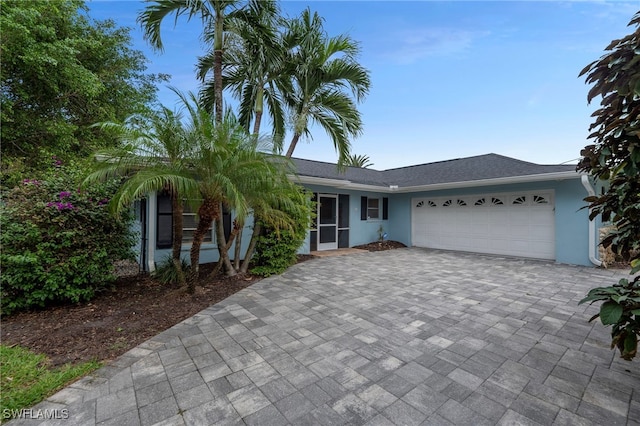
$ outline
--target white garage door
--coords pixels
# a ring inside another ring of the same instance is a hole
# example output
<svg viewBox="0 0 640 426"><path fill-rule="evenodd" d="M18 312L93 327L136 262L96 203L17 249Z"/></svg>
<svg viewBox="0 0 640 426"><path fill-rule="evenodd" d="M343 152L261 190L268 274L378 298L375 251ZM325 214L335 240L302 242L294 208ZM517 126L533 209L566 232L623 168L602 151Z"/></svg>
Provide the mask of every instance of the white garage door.
<svg viewBox="0 0 640 426"><path fill-rule="evenodd" d="M470 196L412 198L412 242L414 246L431 248L517 256L555 260L555 228L553 191L489 194Z"/></svg>

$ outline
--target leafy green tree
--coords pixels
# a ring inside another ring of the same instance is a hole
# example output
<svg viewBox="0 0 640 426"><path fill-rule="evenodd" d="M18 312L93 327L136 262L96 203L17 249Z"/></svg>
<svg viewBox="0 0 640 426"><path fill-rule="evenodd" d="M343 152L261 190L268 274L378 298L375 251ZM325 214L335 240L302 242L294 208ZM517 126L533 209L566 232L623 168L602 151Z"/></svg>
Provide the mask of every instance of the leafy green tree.
<svg viewBox="0 0 640 426"><path fill-rule="evenodd" d="M186 137L186 129L180 114L162 106L159 111L131 117L123 124L109 122L100 124L100 128L112 135L120 142L122 146L98 152L96 166L96 170L85 179L85 186L116 177L121 177L126 179L111 202L112 209L118 215L130 208L132 201L146 197L149 192L167 191L171 197L173 225L172 261L178 284L184 284L185 280L181 259L181 250L183 231L183 199L192 200L200 198L189 169L191 152Z"/></svg>
<svg viewBox="0 0 640 426"><path fill-rule="evenodd" d="M587 75L586 82L594 84L588 94L588 102L600 96L600 108L593 113L595 120L590 127L590 137L595 143L587 146L581 151L582 158L577 169L589 173L594 177L607 183L606 189L599 195L587 198L592 210L591 219L601 214L604 221L611 221L615 230L601 242L606 247L611 246L613 250L631 263L633 274L640 271L640 11L634 15L629 25L636 28L630 35L612 42L606 49L608 53L584 68L579 75ZM618 347L623 358L629 360L636 356L638 339L640 332L640 275L630 279L623 279L613 286L592 289L582 302L603 301L599 314L591 319L599 317L604 325L612 325L612 347Z"/></svg>
<svg viewBox="0 0 640 426"><path fill-rule="evenodd" d="M36 169L54 154L60 158L81 157L114 142L98 135L90 126L97 121L122 121L126 117L141 110L155 99L157 82L166 80L166 76L145 74L146 60L141 52L131 49L131 39L128 28L117 28L113 21L93 21L87 15L88 9L82 0L23 1L6 0L0 9L0 48L2 52L2 66L0 70L0 96L2 107L2 168L6 179L8 174L19 175L23 169Z"/></svg>
<svg viewBox="0 0 640 426"><path fill-rule="evenodd" d="M309 127L311 123L318 123L330 136L341 161L348 157L350 146L349 138L358 136L362 131L363 124L356 103L362 101L370 87L369 72L356 61L359 49L356 42L346 35L329 38L323 27L323 18L307 9L302 12L301 16L288 22L285 44L291 53L290 60L292 67L293 91L285 94L291 115L293 134L285 157L291 157L301 136L310 134Z"/></svg>

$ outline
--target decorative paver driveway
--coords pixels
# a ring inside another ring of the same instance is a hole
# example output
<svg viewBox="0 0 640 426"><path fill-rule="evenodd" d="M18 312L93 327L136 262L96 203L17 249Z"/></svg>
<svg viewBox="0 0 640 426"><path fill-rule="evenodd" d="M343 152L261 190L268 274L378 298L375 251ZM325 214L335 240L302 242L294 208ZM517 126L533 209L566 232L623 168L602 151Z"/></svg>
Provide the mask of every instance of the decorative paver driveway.
<svg viewBox="0 0 640 426"><path fill-rule="evenodd" d="M95 373L71 385L36 407L45 414L68 413L68 420L51 420L54 425L216 425L223 424L272 425L339 424L396 425L471 425L494 424L623 425L640 423L640 372L637 361L625 363L609 347L609 329L586 322L597 308L576 304L592 286L609 285L625 273L525 260L415 249L396 250L317 259L294 266L282 276L268 278L236 294L151 339ZM38 423L18 419L15 424Z"/></svg>

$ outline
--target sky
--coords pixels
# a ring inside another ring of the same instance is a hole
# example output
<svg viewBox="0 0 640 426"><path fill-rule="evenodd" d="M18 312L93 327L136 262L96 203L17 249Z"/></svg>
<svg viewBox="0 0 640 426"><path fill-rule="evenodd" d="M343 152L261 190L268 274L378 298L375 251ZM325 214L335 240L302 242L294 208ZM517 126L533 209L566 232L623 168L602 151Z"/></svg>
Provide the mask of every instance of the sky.
<svg viewBox="0 0 640 426"><path fill-rule="evenodd" d="M640 7L640 1L370 1L284 1L280 3L284 16L294 17L308 7L325 18L325 28L331 37L346 33L360 44L359 62L370 71L371 88L367 97L359 104L364 126L362 135L352 141L352 153L369 157L374 169L380 170L491 153L499 154L539 164L576 163L582 147L592 142L587 139L593 111L598 108L599 98L587 104L588 86L579 74L584 67L601 57L610 42L631 33L628 23ZM88 3L90 17L100 20L113 19L118 25L131 28L133 48L142 51L149 60L147 72L171 74L170 85L184 92L198 92L199 83L195 76L195 60L209 48L200 41L202 26L200 20L166 19L161 30L164 52L152 51L135 19L146 3L134 0L93 0ZM293 157L336 163L337 157L332 142L320 127L312 127L312 139L300 141ZM163 84L158 93L161 104L177 109L176 95ZM285 136L285 150L292 135Z"/></svg>

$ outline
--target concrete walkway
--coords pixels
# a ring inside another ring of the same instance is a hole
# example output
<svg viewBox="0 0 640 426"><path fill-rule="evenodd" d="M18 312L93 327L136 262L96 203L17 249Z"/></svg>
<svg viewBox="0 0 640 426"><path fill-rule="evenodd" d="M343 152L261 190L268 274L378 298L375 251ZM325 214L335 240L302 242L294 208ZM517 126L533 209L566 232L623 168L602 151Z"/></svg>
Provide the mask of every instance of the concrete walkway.
<svg viewBox="0 0 640 426"><path fill-rule="evenodd" d="M516 259L415 249L399 249L391 251L315 259L295 266L282 275L263 280L145 342L102 369L68 387L36 406L32 414L70 416L44 423L66 425L362 425L623 425L640 424L640 361L624 362L609 347L609 328L586 322L597 308L576 304L592 286L610 285L625 273ZM33 420L15 420L11 424L43 424Z"/></svg>

